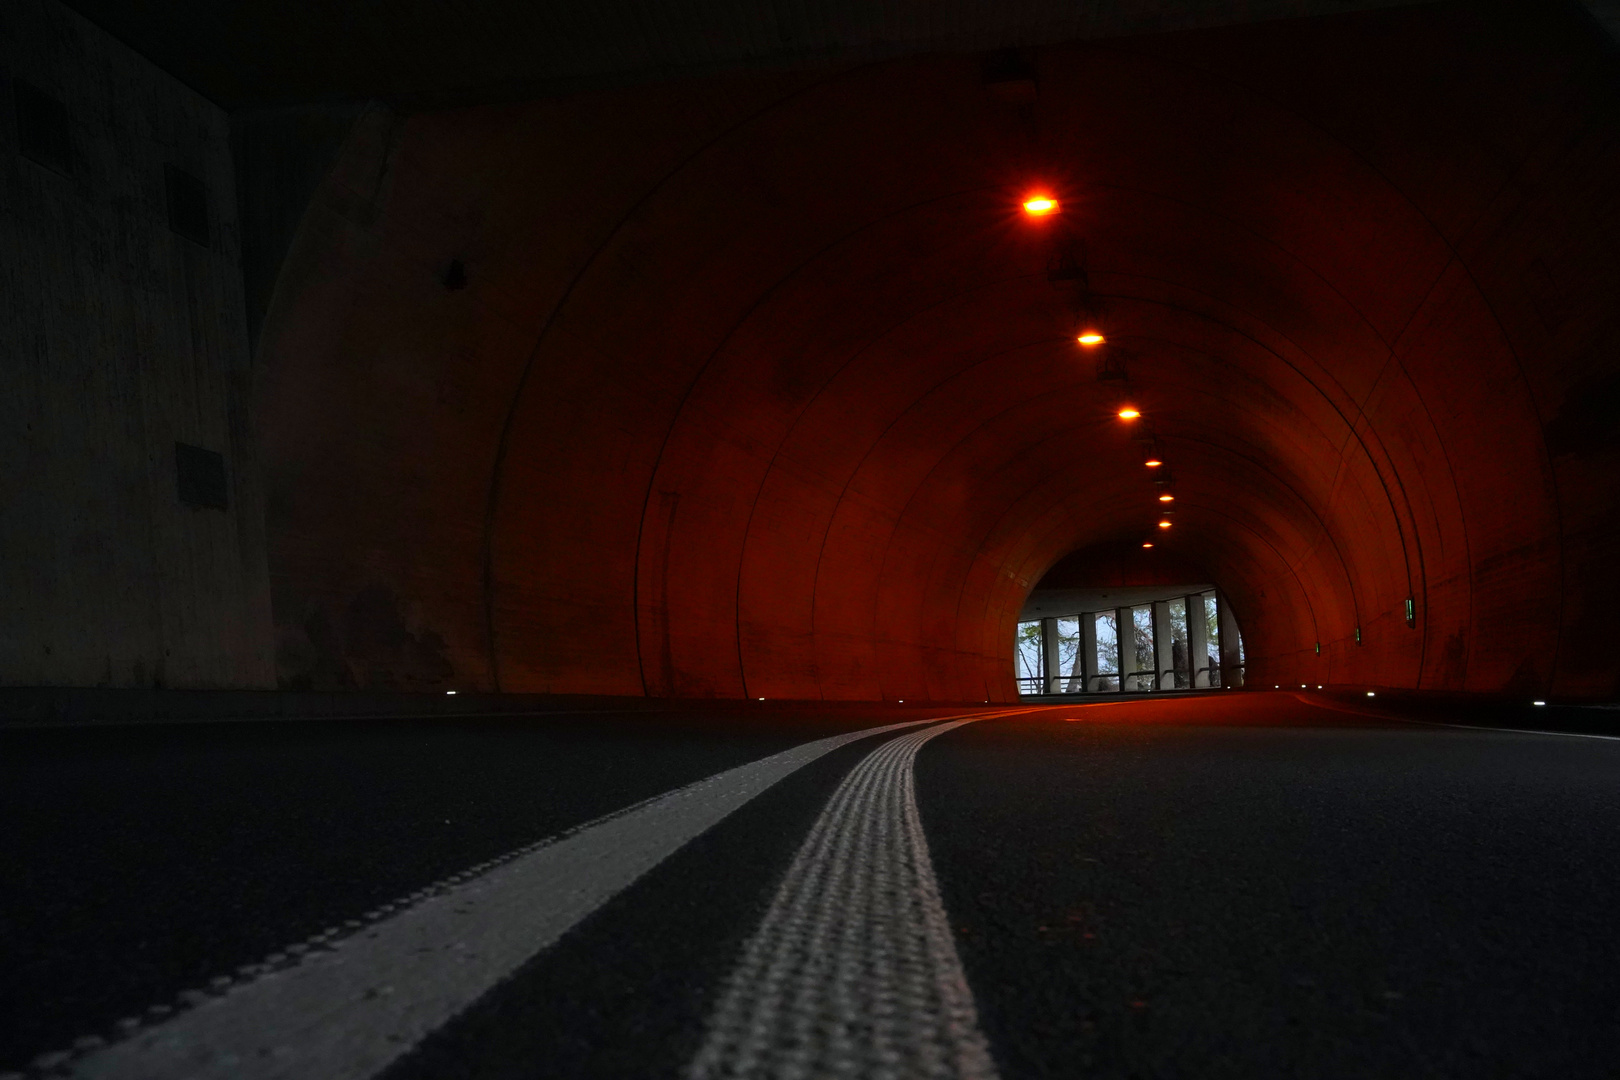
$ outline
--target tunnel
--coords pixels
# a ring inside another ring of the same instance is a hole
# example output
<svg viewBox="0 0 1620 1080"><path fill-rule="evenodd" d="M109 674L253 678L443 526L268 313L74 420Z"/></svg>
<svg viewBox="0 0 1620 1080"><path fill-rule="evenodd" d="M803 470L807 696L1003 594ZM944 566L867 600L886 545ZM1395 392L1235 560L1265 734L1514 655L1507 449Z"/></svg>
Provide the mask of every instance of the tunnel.
<svg viewBox="0 0 1620 1080"><path fill-rule="evenodd" d="M1443 5L1029 52L899 59L804 73L750 75L399 117L379 108L362 115L303 216L260 330L261 414L278 679L310 687L393 682L521 692L744 698L976 701L1013 699L1010 640L1022 600L1061 556L1097 543L1153 538L1155 555L1195 560L1241 613L1253 682L1363 685L1591 700L1613 694L1616 667L1605 643L1614 516L1612 328L1602 305L1616 273L1608 238L1609 88L1546 50L1569 28L1525 12L1497 19ZM435 648L381 648L377 619L407 619ZM1173 492L1173 528L1157 530L1160 491ZM1060 204L1042 217L1021 208L1039 194ZM1076 343L1091 319L1107 343Z"/></svg>
<svg viewBox="0 0 1620 1080"><path fill-rule="evenodd" d="M30 869L0 908L0 961L45 989L0 996L0 1066L36 1076L940 1076L1134 1075L1608 1075L1620 967L1612 783L1620 671L1620 8L1606 0L1119 0L1115 3L703 0L373 5L303 1L10 0L0 11L0 456L0 821L0 861Z"/></svg>

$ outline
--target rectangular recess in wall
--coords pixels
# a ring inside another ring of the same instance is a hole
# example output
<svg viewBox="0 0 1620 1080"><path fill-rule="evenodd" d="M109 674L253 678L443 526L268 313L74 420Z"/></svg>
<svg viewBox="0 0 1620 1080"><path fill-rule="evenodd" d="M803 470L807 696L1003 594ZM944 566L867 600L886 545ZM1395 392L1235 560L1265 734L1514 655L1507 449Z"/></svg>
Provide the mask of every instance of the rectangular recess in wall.
<svg viewBox="0 0 1620 1080"><path fill-rule="evenodd" d="M224 458L220 453L176 441L175 448L178 495L182 504L197 509L228 510L228 492Z"/></svg>
<svg viewBox="0 0 1620 1080"><path fill-rule="evenodd" d="M27 83L13 79L11 86L16 122L18 146L21 153L37 163L65 175L70 175L73 155L69 115L64 104L45 92Z"/></svg>
<svg viewBox="0 0 1620 1080"><path fill-rule="evenodd" d="M205 248L210 246L209 208L207 188L201 180L171 165L165 165L165 179L169 226L173 232Z"/></svg>

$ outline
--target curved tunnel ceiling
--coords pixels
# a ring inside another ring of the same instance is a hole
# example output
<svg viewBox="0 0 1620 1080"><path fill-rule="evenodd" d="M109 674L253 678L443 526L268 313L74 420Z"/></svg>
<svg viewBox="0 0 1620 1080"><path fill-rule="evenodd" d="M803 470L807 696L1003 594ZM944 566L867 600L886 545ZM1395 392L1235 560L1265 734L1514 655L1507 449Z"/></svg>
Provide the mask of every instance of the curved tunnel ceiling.
<svg viewBox="0 0 1620 1080"><path fill-rule="evenodd" d="M982 700L1014 697L1010 642L1027 591L1068 551L1156 534L1160 551L1205 565L1236 608L1257 680L1596 695L1612 690L1614 664L1581 648L1604 587L1591 572L1614 546L1616 471L1606 434L1555 458L1542 425L1616 371L1599 297L1616 284L1614 88L1566 59L1602 56L1580 27L1555 17L1483 16L1461 5L1040 50L1034 106L1004 106L986 95L977 59L904 60L821 74L755 76L396 119L380 109L364 118L308 214L279 282L260 350L281 670L290 685L461 685L532 691L786 698ZM1074 345L1073 284L1048 280L1058 233L1078 236L1122 381L1099 379L1095 356ZM1138 435L1148 429L1174 478L1174 527L1164 533ZM1060 196L1062 215L1032 222L1018 200L1041 185ZM467 288L445 288L450 259L464 266ZM1126 398L1145 414L1133 425L1113 415Z"/></svg>
<svg viewBox="0 0 1620 1080"><path fill-rule="evenodd" d="M970 52L1337 13L1412 2L1400 0L1114 0L1105 4L1042 0L933 0L926 4L871 0L603 0L583 4L559 0L427 0L408 6L333 4L324 0L236 0L226 6L206 0L73 0L74 8L216 102L236 110L373 99L408 108L472 104L728 71L776 69L879 60L926 52ZM1596 9L1612 0L1589 0Z"/></svg>

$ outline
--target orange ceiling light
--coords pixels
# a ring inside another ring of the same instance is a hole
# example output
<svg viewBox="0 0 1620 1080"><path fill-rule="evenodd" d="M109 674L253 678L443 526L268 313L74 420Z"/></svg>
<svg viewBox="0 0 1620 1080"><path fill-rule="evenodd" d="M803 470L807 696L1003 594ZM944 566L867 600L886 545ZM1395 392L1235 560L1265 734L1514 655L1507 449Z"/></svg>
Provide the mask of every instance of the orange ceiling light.
<svg viewBox="0 0 1620 1080"><path fill-rule="evenodd" d="M1161 502L1166 503L1174 501L1174 495L1169 493L1165 493L1158 496L1158 500Z"/></svg>
<svg viewBox="0 0 1620 1080"><path fill-rule="evenodd" d="M1162 466L1162 461L1156 458L1150 458L1144 462L1144 466L1151 468L1157 468Z"/></svg>
<svg viewBox="0 0 1620 1080"><path fill-rule="evenodd" d="M1081 345L1087 347L1091 347L1105 343L1105 336L1100 332L1093 330L1088 330L1077 335L1077 342Z"/></svg>
<svg viewBox="0 0 1620 1080"><path fill-rule="evenodd" d="M1047 216L1057 211L1059 207L1058 201L1046 194L1035 194L1023 201L1023 207L1027 215L1035 217Z"/></svg>
<svg viewBox="0 0 1620 1080"><path fill-rule="evenodd" d="M1151 541L1147 541L1142 544L1143 549L1150 549L1154 547L1154 545Z"/></svg>
<svg viewBox="0 0 1620 1080"><path fill-rule="evenodd" d="M1139 418L1141 414L1139 410L1131 406L1125 406L1120 409L1117 414L1121 419L1132 420Z"/></svg>
<svg viewBox="0 0 1620 1080"><path fill-rule="evenodd" d="M1172 524L1169 520L1160 520L1157 526L1161 529L1169 529Z"/></svg>

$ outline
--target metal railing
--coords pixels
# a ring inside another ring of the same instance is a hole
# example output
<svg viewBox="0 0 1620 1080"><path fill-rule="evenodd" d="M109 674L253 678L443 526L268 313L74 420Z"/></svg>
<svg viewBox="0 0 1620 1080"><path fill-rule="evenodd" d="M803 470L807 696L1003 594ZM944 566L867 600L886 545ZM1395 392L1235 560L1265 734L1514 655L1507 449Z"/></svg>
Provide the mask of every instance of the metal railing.
<svg viewBox="0 0 1620 1080"><path fill-rule="evenodd" d="M1223 686L1223 665L1213 664L1190 672L1170 670L1159 671L1136 671L1124 673L1125 689L1121 691L1121 677L1117 672L1093 673L1085 677L1083 689L1070 689L1082 680L1077 676L1063 675L1052 677L1020 677L1016 679L1020 696L1069 696L1147 692L1168 692L1191 690L1217 689ZM1232 677L1231 685L1241 688L1246 664L1226 665ZM1197 685L1198 676L1206 676L1208 680L1205 686Z"/></svg>

